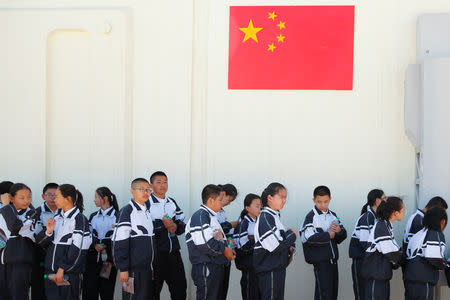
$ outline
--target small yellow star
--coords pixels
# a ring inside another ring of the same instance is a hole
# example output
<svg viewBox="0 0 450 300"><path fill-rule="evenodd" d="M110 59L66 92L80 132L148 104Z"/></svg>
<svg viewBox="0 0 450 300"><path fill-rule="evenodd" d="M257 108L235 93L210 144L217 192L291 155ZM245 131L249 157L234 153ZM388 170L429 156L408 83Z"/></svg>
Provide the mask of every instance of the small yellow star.
<svg viewBox="0 0 450 300"><path fill-rule="evenodd" d="M274 22L274 20L277 16L274 11L271 13L269 11L268 15L269 13L269 17L268 18L273 20Z"/></svg>
<svg viewBox="0 0 450 300"><path fill-rule="evenodd" d="M284 37L281 33L278 37L277 35L278 42L284 42L285 36Z"/></svg>
<svg viewBox="0 0 450 300"><path fill-rule="evenodd" d="M274 44L274 43L270 44L268 46L268 51L272 51L273 52L275 48L277 48Z"/></svg>
<svg viewBox="0 0 450 300"><path fill-rule="evenodd" d="M286 22L281 22L281 20L279 24L276 25L281 29L279 30L284 29L286 28L285 25Z"/></svg>
<svg viewBox="0 0 450 300"><path fill-rule="evenodd" d="M257 33L264 28L255 28L253 25L252 20L250 20L247 28L239 28L241 31L245 33L245 35L243 41L244 42L248 40L250 38L258 42L256 33Z"/></svg>

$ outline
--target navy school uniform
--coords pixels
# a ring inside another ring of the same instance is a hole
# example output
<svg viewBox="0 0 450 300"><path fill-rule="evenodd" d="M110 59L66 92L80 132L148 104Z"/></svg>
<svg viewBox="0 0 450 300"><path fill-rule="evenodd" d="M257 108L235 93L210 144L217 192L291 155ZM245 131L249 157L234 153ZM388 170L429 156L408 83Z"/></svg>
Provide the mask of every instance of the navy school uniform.
<svg viewBox="0 0 450 300"><path fill-rule="evenodd" d="M113 263L112 254L112 245L111 238L113 234L118 213L112 206L105 210L100 209L92 214L89 219L89 228L92 235L93 242L88 251L87 256L86 270L83 275L83 300L98 300L99 294L102 300L112 300L114 296L114 291L117 274L117 270L115 266L112 265L109 280L100 276L101 269L105 263ZM103 261L101 253L97 252L94 247L98 244L104 244L106 253L106 260Z"/></svg>
<svg viewBox="0 0 450 300"><path fill-rule="evenodd" d="M316 282L315 285L315 299L326 300L331 299L336 300L338 293L338 267L337 263L339 258L338 245L347 238L346 230L341 223L334 212L327 210L327 212L321 212L315 205L312 210L307 214L301 230L301 236L306 263L313 264ZM341 231L335 234L335 238L331 239L328 230L335 221L341 227Z"/></svg>
<svg viewBox="0 0 450 300"><path fill-rule="evenodd" d="M130 294L126 292L122 292L122 299L133 299L137 300L144 299L151 299L152 295L152 285L154 266L155 253L153 224L150 212L150 202L147 200L143 206L132 199L129 203L120 210L118 219L113 236L113 257L115 265L120 272L129 271L129 278L134 278L134 294Z"/></svg>
<svg viewBox="0 0 450 300"><path fill-rule="evenodd" d="M232 237L233 233L233 229L231 223L227 221L226 213L222 208L217 214L217 218L227 238ZM224 300L227 298L227 294L229 285L230 272L231 266L231 262L228 262L224 267L224 278L221 292L219 296L218 300Z"/></svg>
<svg viewBox="0 0 450 300"><path fill-rule="evenodd" d="M355 228L351 237L349 248L349 257L352 258L352 271L353 287L355 298L355 300L361 300L365 298L364 294L365 290L365 281L361 274L361 269L364 256L365 252L369 245L368 242L370 231L373 227L375 223L376 217L375 211L369 207L366 213L362 214L358 219L356 223Z"/></svg>
<svg viewBox="0 0 450 300"><path fill-rule="evenodd" d="M434 300L433 292L439 278L439 271L445 268L447 264L444 258L445 248L445 239L443 233L424 228L411 237L406 251L407 259L407 263L404 274L405 288L405 300Z"/></svg>
<svg viewBox="0 0 450 300"><path fill-rule="evenodd" d="M186 280L184 267L180 252L180 244L177 236L185 232L184 214L173 198L168 197L161 199L151 193L150 204L150 211L153 222L155 237L155 242L157 250L157 254L153 292L153 299L159 299L161 290L165 281L168 286L172 300L186 299L187 284ZM177 226L175 233L169 233L163 223L163 219L166 215L171 218Z"/></svg>
<svg viewBox="0 0 450 300"><path fill-rule="evenodd" d="M217 219L217 214L205 205L201 205L199 210L194 213L187 223L185 236L190 260L192 264L191 276L196 287L196 300L217 300L222 290L224 271L224 266L229 263L223 253L225 249L225 241L216 240L214 237L215 232L221 232L224 240L226 239L225 235Z"/></svg>
<svg viewBox="0 0 450 300"><path fill-rule="evenodd" d="M365 299L369 300L385 300L389 299L390 291L390 284L389 282L393 274L392 272L393 268L397 268L402 256L402 252L394 238L390 221L381 220L377 220L370 234L369 239L370 246L367 248L363 262L361 275L366 279Z"/></svg>
<svg viewBox="0 0 450 300"><path fill-rule="evenodd" d="M254 236L254 232L256 220L246 215L235 228L234 233L234 239L236 243L236 251L235 266L243 273L240 282L241 288L241 292L243 300L259 300L260 298L256 274L253 265L253 255L255 243Z"/></svg>
<svg viewBox="0 0 450 300"><path fill-rule="evenodd" d="M29 289L31 285L31 278L33 259L33 253L37 221L35 209L29 208L17 211L12 203L0 209L0 235L4 237L6 245L1 254L1 262L4 266L5 271L4 276L6 291L1 291L3 296L8 295L5 299L19 300L20 299L29 299Z"/></svg>
<svg viewBox="0 0 450 300"><path fill-rule="evenodd" d="M260 295L262 299L283 300L284 296L286 269L289 263L290 253L290 247L295 247L296 235L290 230L286 230L284 226L281 222L279 212L272 209L266 206L262 210L260 215L257 219L254 232L255 244L253 259L253 265L257 278Z"/></svg>
<svg viewBox="0 0 450 300"><path fill-rule="evenodd" d="M44 265L46 274L56 274L59 268L62 268L70 283L70 286L58 286L52 281L48 279L45 280L45 289L46 295L48 300L59 299L65 299L76 300L80 299L81 287L81 275L84 271L86 262L86 254L92 242L92 238L89 229L89 223L86 217L80 211L76 206L65 212L61 210L54 217L56 223L52 235L48 236L44 230L38 234L36 239L39 245L46 249L46 253Z"/></svg>
<svg viewBox="0 0 450 300"><path fill-rule="evenodd" d="M44 249L35 243L34 248L34 260L32 273L31 292L31 298L34 300L46 300L44 285L45 287L44 272L45 274L44 262L46 253ZM45 233L47 220L51 218L60 211L56 210L54 213L45 202L36 209L36 213L38 221L38 227L39 231L43 230Z"/></svg>

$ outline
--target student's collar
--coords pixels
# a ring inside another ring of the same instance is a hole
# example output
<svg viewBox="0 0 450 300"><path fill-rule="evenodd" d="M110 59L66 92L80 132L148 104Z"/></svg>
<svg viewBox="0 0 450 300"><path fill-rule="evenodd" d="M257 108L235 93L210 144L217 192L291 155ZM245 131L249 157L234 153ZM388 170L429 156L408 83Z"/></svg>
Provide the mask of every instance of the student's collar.
<svg viewBox="0 0 450 300"><path fill-rule="evenodd" d="M373 214L374 217L376 217L376 212L372 209L373 208L369 206L369 210L368 211Z"/></svg>
<svg viewBox="0 0 450 300"><path fill-rule="evenodd" d="M391 224L390 220L386 220L386 222L389 228L392 229L392 222Z"/></svg>
<svg viewBox="0 0 450 300"><path fill-rule="evenodd" d="M317 205L314 205L314 208L313 208L315 212L315 214L321 215L324 214L328 214L330 212L328 208L326 212L324 212L322 211L315 206Z"/></svg>
<svg viewBox="0 0 450 300"><path fill-rule="evenodd" d="M139 203L133 199L131 201L134 206L135 206L137 210L148 210L150 206L150 201L148 200L143 204L145 205L143 205Z"/></svg>
<svg viewBox="0 0 450 300"><path fill-rule="evenodd" d="M114 207L112 206L110 207L105 210L101 209L99 210L99 214L102 214L103 216L108 215L106 216L111 216L112 213L114 209Z"/></svg>
<svg viewBox="0 0 450 300"><path fill-rule="evenodd" d="M422 209L418 209L417 212L420 216L421 214L421 217L424 217L424 213Z"/></svg>
<svg viewBox="0 0 450 300"><path fill-rule="evenodd" d="M273 215L275 215L279 216L280 212L279 214L279 211L274 210L268 206L265 206L264 209L266 211Z"/></svg>
<svg viewBox="0 0 450 300"><path fill-rule="evenodd" d="M17 210L17 214L19 215L23 215L28 209L27 207L27 209L23 209Z"/></svg>
<svg viewBox="0 0 450 300"><path fill-rule="evenodd" d="M247 219L247 221L255 223L253 222L256 222L256 219L251 218L249 215L245 215L244 218L245 219Z"/></svg>
<svg viewBox="0 0 450 300"><path fill-rule="evenodd" d="M203 209L209 212L212 216L216 216L217 214L217 213L213 211L213 210L206 206L207 205L202 204L201 207L201 209Z"/></svg>
<svg viewBox="0 0 450 300"><path fill-rule="evenodd" d="M154 203L165 203L167 201L167 197L166 197L163 199L158 197L152 193L151 196L153 204Z"/></svg>
<svg viewBox="0 0 450 300"><path fill-rule="evenodd" d="M63 217L66 218L71 218L76 215L76 214L78 210L76 206L75 206L69 210L65 212L63 212Z"/></svg>

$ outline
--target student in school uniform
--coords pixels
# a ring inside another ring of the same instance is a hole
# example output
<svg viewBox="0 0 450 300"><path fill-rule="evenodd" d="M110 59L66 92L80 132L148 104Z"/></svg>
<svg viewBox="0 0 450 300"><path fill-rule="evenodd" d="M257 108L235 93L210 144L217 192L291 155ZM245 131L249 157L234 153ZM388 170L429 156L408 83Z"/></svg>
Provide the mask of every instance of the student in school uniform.
<svg viewBox="0 0 450 300"><path fill-rule="evenodd" d="M86 270L83 275L83 300L98 300L99 296L103 300L113 300L116 280L117 270L113 263L112 254L112 245L111 238L113 234L119 209L116 196L111 191L108 187L100 187L95 191L94 204L101 209L91 214L89 220L90 230L93 241L87 253L87 259Z"/></svg>
<svg viewBox="0 0 450 300"><path fill-rule="evenodd" d="M199 209L194 213L187 223L185 236L189 254L189 258L192 265L191 275L196 288L196 300L218 300L221 294L224 275L224 270L225 264L234 259L235 252L230 248L226 246L226 237L217 219L217 212L219 212L222 206L222 197L221 190L218 186L210 184L204 187L202 191L202 204Z"/></svg>
<svg viewBox="0 0 450 300"><path fill-rule="evenodd" d="M133 198L129 203L120 210L118 220L113 237L113 253L114 262L120 273L120 281L124 283L133 282L133 293L126 291L122 291L122 299L144 300L152 298L152 282L154 274L154 269L155 249L153 224L150 211L150 203L148 200L150 196L151 190L149 182L143 178L137 178L131 182L131 191Z"/></svg>
<svg viewBox="0 0 450 300"><path fill-rule="evenodd" d="M396 242L393 234L392 225L393 222L402 220L406 212L404 203L399 197L388 197L388 199L380 204L377 210L377 220L370 233L368 243L370 244L366 251L361 271L361 275L365 280L365 300L388 300L390 296L390 281L393 274L392 270L399 267L399 263L402 258L402 251Z"/></svg>
<svg viewBox="0 0 450 300"><path fill-rule="evenodd" d="M155 243L157 250L157 254L153 295L154 300L160 299L160 293L164 283L167 283L172 300L177 300L186 299L186 295L187 285L184 267L180 252L180 244L177 236L185 232L184 214L174 199L166 195L168 188L168 179L166 174L160 170L151 175L150 180L150 186L153 191L150 198L150 212L152 217L155 235Z"/></svg>
<svg viewBox="0 0 450 300"><path fill-rule="evenodd" d="M36 244L34 246L34 259L32 275L31 288L31 298L34 300L46 300L44 285L45 285L44 274L45 273L44 264L45 256L46 254L43 248ZM57 212L57 207L55 202L56 192L57 187L58 189L58 184L54 183L49 183L44 186L43 191L41 196L44 201L43 204L36 208L36 213L38 220L38 230L46 230L45 226L48 220L53 217Z"/></svg>
<svg viewBox="0 0 450 300"><path fill-rule="evenodd" d="M257 278L259 291L261 299L284 300L286 270L291 257L295 252L295 244L297 233L291 229L286 230L280 219L280 210L285 206L287 194L286 189L282 184L274 182L268 185L261 195L261 199L263 208L259 216L256 221L254 233L255 244L253 258L253 265Z"/></svg>
<svg viewBox="0 0 450 300"><path fill-rule="evenodd" d="M233 221L229 222L225 210L222 208L227 206L236 199L238 193L236 187L232 184L225 184L223 185L218 185L222 192L223 197L222 198L222 206L221 210L217 214L217 218L226 236L227 240L231 240L229 239L232 238L234 229L237 225L239 221ZM230 271L231 267L231 263L225 264L224 275L224 279L221 292L220 292L218 300L226 300L229 285Z"/></svg>
<svg viewBox="0 0 450 300"><path fill-rule="evenodd" d="M253 255L255 243L254 236L255 226L257 217L260 215L261 209L261 199L258 195L252 194L247 194L244 200L244 208L240 216L240 222L236 227L234 233L234 238L236 245L236 256L235 263L237 268L243 273L240 282L241 288L241 292L243 300L259 300L260 298L257 280L253 265Z"/></svg>
<svg viewBox="0 0 450 300"><path fill-rule="evenodd" d="M375 223L376 217L376 211L380 203L386 200L386 197L383 191L379 189L372 189L367 196L367 203L362 207L361 214L356 223L355 228L351 237L349 249L349 257L352 258L352 271L353 287L355 298L355 300L362 300L366 297L364 295L365 289L365 282L361 275L361 268L366 249L368 248L368 240L370 231Z"/></svg>
<svg viewBox="0 0 450 300"><path fill-rule="evenodd" d="M336 300L338 295L338 261L339 257L338 244L342 243L346 238L347 234L346 230L335 213L328 208L331 198L331 193L329 188L325 186L317 186L313 193L313 201L315 205L311 211L306 216L301 231L301 236L305 259L306 262L314 265L314 272L316 281L315 286L315 300Z"/></svg>
<svg viewBox="0 0 450 300"><path fill-rule="evenodd" d="M410 238L406 252L408 262L404 272L405 288L405 300L434 300L434 288L438 281L439 277L439 271L444 269L448 265L444 258L445 248L445 238L442 232L447 224L447 215L444 209L438 206L429 209L425 214L423 220L423 226L425 227L415 234Z"/></svg>
<svg viewBox="0 0 450 300"><path fill-rule="evenodd" d="M6 204L7 206L10 202L10 197L9 191L11 187L14 184L10 181L3 181L1 182L0 183L0 208L4 207L3 202L8 203ZM5 279L5 267L3 263L2 263L0 258L0 295L6 295L7 291L7 289ZM0 236L0 254L1 256L1 252L6 245L6 241L4 237Z"/></svg>
<svg viewBox="0 0 450 300"><path fill-rule="evenodd" d="M420 231L423 227L422 220L423 222L424 215L429 209L436 206L446 210L448 206L446 202L442 197L436 196L429 200L427 204L423 209L419 209L412 215L410 217L407 222L403 239L403 246L402 248L404 252L407 249L409 240L414 234Z"/></svg>
<svg viewBox="0 0 450 300"><path fill-rule="evenodd" d="M29 291L31 284L31 276L33 260L33 250L37 221L35 210L30 208L32 198L30 188L24 184L20 183L12 185L9 192L11 196L11 204L5 205L0 211L0 233L4 238L6 242L6 246L1 253L1 260L5 267L5 279L7 290L5 299L18 300L29 300Z"/></svg>
<svg viewBox="0 0 450 300"><path fill-rule="evenodd" d="M83 214L83 196L72 184L64 184L57 187L55 202L58 208L60 209L58 214L48 220L46 224L46 230L39 233L36 238L39 245L46 248L46 255L44 264L46 276L45 285L45 290L47 299L52 300L63 299L72 300L76 300L80 299L81 287L81 275L85 268L87 251L92 242L92 238L89 229L89 222ZM63 285L66 281L71 285Z"/></svg>

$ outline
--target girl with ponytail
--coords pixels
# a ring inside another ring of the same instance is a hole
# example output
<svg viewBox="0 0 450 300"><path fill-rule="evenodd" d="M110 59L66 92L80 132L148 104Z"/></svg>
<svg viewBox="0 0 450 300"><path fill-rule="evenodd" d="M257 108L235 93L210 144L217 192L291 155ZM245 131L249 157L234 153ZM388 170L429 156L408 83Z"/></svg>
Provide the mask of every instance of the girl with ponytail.
<svg viewBox="0 0 450 300"><path fill-rule="evenodd" d="M254 239L254 231L256 220L260 213L261 209L261 200L259 196L255 194L248 194L244 200L244 208L240 216L240 221L236 227L234 233L234 239L236 243L236 257L235 262L238 269L242 271L242 276L240 281L241 287L241 291L243 300L260 299L259 294L256 276L254 271L252 257L253 259L253 252L255 244Z"/></svg>
<svg viewBox="0 0 450 300"><path fill-rule="evenodd" d="M352 269L353 287L355 298L356 300L365 299L365 282L361 275L361 269L362 263L368 244L369 233L375 223L377 209L381 202L386 200L386 197L384 193L381 189L372 189L367 196L367 201L361 209L361 215L358 219L350 241L349 251L349 255L352 260Z"/></svg>
<svg viewBox="0 0 450 300"><path fill-rule="evenodd" d="M37 240L42 247L47 248L44 266L46 274L45 287L46 296L48 300L59 299L77 300L80 299L81 279L81 273L85 267L87 251L92 242L91 235L89 229L89 222L82 213L83 209L83 196L72 184L64 184L57 187L55 202L57 207L60 209L58 214L48 220L46 226L46 231L41 231L38 235Z"/></svg>
<svg viewBox="0 0 450 300"><path fill-rule="evenodd" d="M86 270L83 275L83 298L88 300L101 298L103 300L112 300L114 297L114 291L117 273L117 270L113 263L111 238L114 231L114 227L119 210L116 196L111 191L108 187L100 187L95 191L94 204L101 209L91 214L89 218L89 226L93 241L88 251Z"/></svg>
<svg viewBox="0 0 450 300"><path fill-rule="evenodd" d="M389 197L386 201L381 202L376 211L377 216L377 220L371 232L368 240L369 246L366 251L363 262L361 274L365 280L365 293L366 299L389 299L390 281L393 273L392 270L398 268L400 260L402 259L402 252L395 239L393 234L392 225L393 221L401 221L406 213L405 206L402 200L397 197Z"/></svg>

